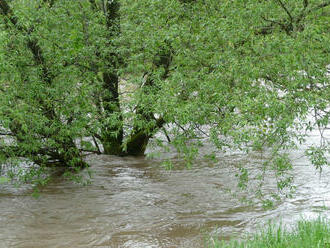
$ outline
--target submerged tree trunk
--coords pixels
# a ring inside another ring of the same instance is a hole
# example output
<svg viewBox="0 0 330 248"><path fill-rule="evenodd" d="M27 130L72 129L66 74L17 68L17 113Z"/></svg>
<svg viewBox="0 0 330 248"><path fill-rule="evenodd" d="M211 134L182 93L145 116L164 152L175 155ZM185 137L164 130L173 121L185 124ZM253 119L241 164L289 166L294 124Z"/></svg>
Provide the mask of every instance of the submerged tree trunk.
<svg viewBox="0 0 330 248"><path fill-rule="evenodd" d="M152 110L151 110L145 106L142 108L141 106L137 106L136 111L137 118L141 119L147 123L153 122L152 128L138 127L140 126L135 125L132 132L126 145L126 149L125 154L130 155L142 155L144 154L149 141L156 132L163 127L166 122L162 117L156 118ZM163 73L160 79L165 80L169 75L169 70L172 58L172 49L170 44L165 41L165 46L161 47L159 53L155 57L153 62L155 69L163 69ZM146 82L143 86L145 89L152 88L157 91L159 87L154 83L153 73L147 76Z"/></svg>
<svg viewBox="0 0 330 248"><path fill-rule="evenodd" d="M97 47L95 51L96 57L101 60L104 66L102 68L94 64L100 64L91 62L95 75L102 73L102 92L100 92L100 97L95 97L95 104L99 110L99 120L101 124L101 130L96 130L93 135L98 138L103 147L103 152L108 155L118 155L122 156L131 155L143 155L146 149L149 140L154 134L158 130L163 126L165 122L163 118L156 119L153 112L148 108L140 106L136 106L136 118L141 120L147 123L154 122L154 126L151 128L140 127L134 124L128 138L124 140L123 116L119 98L119 79L118 70L120 69L122 58L115 48L112 51L105 53ZM104 1L101 7L93 0L89 0L91 11L98 11L104 13L105 20L104 24L107 30L107 47L114 47L113 40L117 38L120 34L120 5L119 0ZM164 69L163 79L166 79L169 73L169 69L171 60L171 51L170 47L165 41L165 46L160 48L160 52L155 57L153 63L156 69ZM143 87L148 88L155 88L153 77L153 72L150 72L146 83Z"/></svg>
<svg viewBox="0 0 330 248"><path fill-rule="evenodd" d="M152 125L148 125L148 127L143 127L133 124L132 130L129 135L124 144L124 129L123 125L124 121L119 98L119 76L118 72L121 65L121 56L115 48L110 52L95 45L94 50L96 56L99 61L90 61L90 67L95 74L95 78L101 78L101 87L96 89L98 97L95 97L95 106L99 106L100 113L98 117L101 124L99 129L92 132L93 137L96 137L103 146L104 153L110 155L143 155L150 139L159 129L163 127L165 120L161 117L157 119L151 108L147 106L136 106L136 119ZM51 94L48 99L41 95L37 95L35 99L42 116L46 118L45 127L56 126L56 130L52 129L51 133L42 129L38 129L38 133L31 135L37 139L50 140L56 144L51 147L39 147L37 151L30 152L30 157L37 163L44 163L46 156L48 159L49 164L69 166L85 167L86 165L81 156L81 150L75 145L75 137L69 136L72 134L63 134L57 138L58 134L65 123L70 121L64 120L58 109L48 102L55 100ZM37 76L42 85L45 89L52 88L56 79L55 71L40 45L38 38L31 38L36 27L21 24L17 17L14 14L6 0L0 0L0 15L5 17L8 29L15 28L18 34L23 36L27 50L32 54L31 59L34 65L40 67L40 72ZM103 5L101 8L95 0L89 0L91 11L102 11L104 14L104 24L107 30L106 35L108 48L114 47L114 39L120 35L120 7L119 0L111 0L103 1ZM161 78L165 80L168 76L171 59L171 50L165 41L166 46L160 48L160 52L156 54L153 63L155 70L161 69L165 70ZM15 117L7 116L11 121L11 134L16 137L17 147L12 147L14 152L19 156L27 153L24 149L24 145L28 144L28 139L24 137L25 130L20 125L16 123ZM147 81L143 86L146 90L146 95L149 89L158 90L154 80L155 71L148 72ZM41 7L50 8L56 6L56 2L52 0L44 0L39 4L45 4ZM31 80L28 75L26 77L27 84ZM71 64L67 60L64 64ZM72 118L67 116L65 118Z"/></svg>
<svg viewBox="0 0 330 248"><path fill-rule="evenodd" d="M105 154L112 155L119 155L122 153L123 131L123 119L122 117L119 99L119 77L117 73L119 66L119 55L115 50L102 56L102 51L97 51L96 53L98 58L105 58L105 70L102 71L102 81L103 91L101 94L101 99L96 99L96 101L102 101L95 104L101 106L102 118L100 121L102 124L101 134L97 135L103 146ZM112 1L106 1L103 7L103 11L105 15L105 23L107 30L108 47L114 46L112 40L120 34L120 13L119 15L120 5L118 0L114 0ZM94 1L90 1L92 10L95 11L100 11Z"/></svg>
<svg viewBox="0 0 330 248"><path fill-rule="evenodd" d="M104 148L104 153L110 155L120 155L122 148L121 146L123 141L123 122L121 114L119 99L118 88L119 80L118 76L114 73L103 73L103 84L105 92L103 99L104 114L105 120L102 121L104 126L101 132L101 141ZM110 118L110 122L104 121ZM116 121L112 120L116 119ZM115 124L111 123L114 122Z"/></svg>
<svg viewBox="0 0 330 248"><path fill-rule="evenodd" d="M165 123L164 119L160 118L156 120L155 121L155 125L153 129L153 130L140 129L134 130L129 140L126 145L126 150L123 155L138 155L136 156L144 155L145 152L149 141L155 133L156 132L161 128L162 128Z"/></svg>

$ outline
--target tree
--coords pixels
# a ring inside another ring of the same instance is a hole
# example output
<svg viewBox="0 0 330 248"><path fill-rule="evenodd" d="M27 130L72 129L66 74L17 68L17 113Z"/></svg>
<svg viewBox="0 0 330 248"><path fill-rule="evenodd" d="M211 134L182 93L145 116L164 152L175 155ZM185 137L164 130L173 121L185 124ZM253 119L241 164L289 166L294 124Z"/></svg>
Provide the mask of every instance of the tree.
<svg viewBox="0 0 330 248"><path fill-rule="evenodd" d="M81 133L81 128L87 120L82 116L74 118L80 111L79 105L83 104L84 99L76 93L69 96L70 89L77 85L63 84L70 82L69 71L64 68L56 60L50 61L52 47L43 48L37 33L41 27L34 26L34 22L40 21L40 16L31 16L30 20L19 19L6 1L0 1L1 14L4 18L2 24L2 35L3 41L2 54L1 115L0 123L2 131L2 135L9 138L2 140L1 149L2 158L6 161L22 157L32 160L35 164L42 164L76 167L83 167L88 166L82 159L76 146L74 138ZM68 82L62 82L65 76ZM27 9L27 15L32 9ZM23 3L18 3L18 8ZM66 105L65 110L62 105ZM26 7L35 7L31 5Z"/></svg>
<svg viewBox="0 0 330 248"><path fill-rule="evenodd" d="M186 1L172 0L156 1L98 0L70 1L59 0L49 1L10 1L0 0L0 8L2 17L1 32L1 93L0 124L4 138L1 147L2 160L8 162L22 157L42 166L53 164L74 168L87 166L82 158L84 151L120 155L143 155L151 138L158 132L163 132L168 143L176 147L189 164L197 156L201 138L211 141L217 149L239 149L247 151L271 146L275 154L270 161L281 179L283 170L290 167L290 163L280 151L293 146L306 137L306 130L316 127L325 128L329 125L329 80L327 68L329 64L329 1L321 0L224 1L206 0ZM309 153L317 165L328 163L324 153L330 147L324 136L322 148L310 148ZM85 141L83 137L91 137L93 145ZM312 110L314 114L314 120L307 119ZM157 144L165 144L161 139Z"/></svg>

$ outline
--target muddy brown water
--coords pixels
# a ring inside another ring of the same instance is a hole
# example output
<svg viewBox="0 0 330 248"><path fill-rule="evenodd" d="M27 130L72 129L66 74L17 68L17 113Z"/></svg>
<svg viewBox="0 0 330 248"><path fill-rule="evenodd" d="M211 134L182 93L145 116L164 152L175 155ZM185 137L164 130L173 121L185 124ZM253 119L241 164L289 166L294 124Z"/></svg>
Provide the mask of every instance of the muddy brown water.
<svg viewBox="0 0 330 248"><path fill-rule="evenodd" d="M218 154L219 161L216 165L206 160L197 161L191 170L185 169L180 165L170 172L160 166L160 160L150 160L143 158L104 156L92 156L88 158L94 171L91 185L83 186L61 179L56 179L43 189L38 199L32 198L30 188L16 188L12 186L0 185L0 248L40 248L57 247L61 248L98 247L156 248L185 247L205 247L205 239L209 234L224 239L239 237L244 233L253 232L269 220L281 220L285 224L291 224L302 217L313 218L320 214L329 215L330 201L330 172L326 167L321 176L309 164L299 151L293 153L295 182L297 190L292 199L285 199L278 203L273 210L264 210L260 204L249 205L241 201L234 195L237 183L234 173L239 163L257 167L261 162L261 155L257 153L248 155L236 154ZM236 191L240 196L245 195L249 199L254 199L254 193ZM313 132L309 141L318 141L318 132ZM274 184L268 184L269 190L274 189Z"/></svg>

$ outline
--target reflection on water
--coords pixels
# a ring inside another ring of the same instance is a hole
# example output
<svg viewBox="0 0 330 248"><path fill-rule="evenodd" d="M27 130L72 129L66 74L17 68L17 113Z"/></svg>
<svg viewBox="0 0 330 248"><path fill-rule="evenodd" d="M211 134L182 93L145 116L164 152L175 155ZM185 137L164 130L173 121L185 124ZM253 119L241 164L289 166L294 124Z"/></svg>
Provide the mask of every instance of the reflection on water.
<svg viewBox="0 0 330 248"><path fill-rule="evenodd" d="M93 156L89 158L94 170L93 184L84 187L61 179L55 180L42 190L41 197L37 199L31 197L29 189L11 187L0 185L0 247L30 248L65 247L123 247L136 248L159 247L202 247L207 233L212 233L222 239L241 235L241 233L253 231L260 224L269 220L282 218L284 223L292 223L301 216L314 217L321 211L329 213L326 209L330 206L329 170L325 169L321 177L308 163L304 158L299 158L299 154L294 153L295 167L294 171L298 188L294 198L283 201L272 210L265 210L258 206L246 206L226 190L237 187L233 171L238 163L248 163L252 166L260 163L260 157L256 154L247 156L237 155L222 156L217 166L210 166L207 161L200 161L191 169L175 169L169 172L162 168L159 161L128 157L124 158L109 156ZM253 194L246 193L248 198L253 198Z"/></svg>

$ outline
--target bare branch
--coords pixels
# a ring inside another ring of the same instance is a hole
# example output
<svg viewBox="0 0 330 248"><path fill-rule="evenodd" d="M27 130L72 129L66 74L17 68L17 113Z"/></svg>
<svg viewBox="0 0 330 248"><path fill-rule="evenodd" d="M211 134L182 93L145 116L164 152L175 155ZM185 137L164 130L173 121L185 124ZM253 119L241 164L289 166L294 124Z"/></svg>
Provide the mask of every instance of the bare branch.
<svg viewBox="0 0 330 248"><path fill-rule="evenodd" d="M14 136L16 135L12 133L0 132L0 136Z"/></svg>
<svg viewBox="0 0 330 248"><path fill-rule="evenodd" d="M171 140L167 132L165 127L162 128L162 129L166 137L168 142L171 143Z"/></svg>
<svg viewBox="0 0 330 248"><path fill-rule="evenodd" d="M200 126L197 124L194 125L196 129L204 135L206 136L204 137L210 137L210 135L206 133L206 132L202 130Z"/></svg>
<svg viewBox="0 0 330 248"><path fill-rule="evenodd" d="M98 154L101 154L101 151L95 137L95 135L92 136L93 140L93 141L98 151Z"/></svg>

